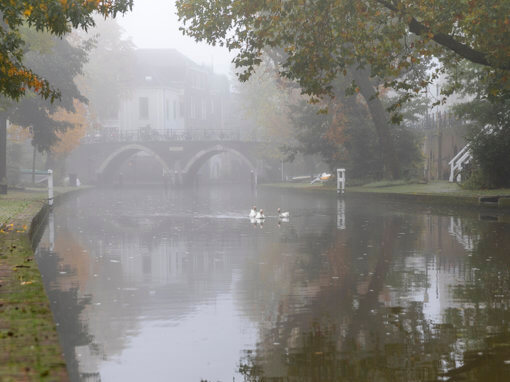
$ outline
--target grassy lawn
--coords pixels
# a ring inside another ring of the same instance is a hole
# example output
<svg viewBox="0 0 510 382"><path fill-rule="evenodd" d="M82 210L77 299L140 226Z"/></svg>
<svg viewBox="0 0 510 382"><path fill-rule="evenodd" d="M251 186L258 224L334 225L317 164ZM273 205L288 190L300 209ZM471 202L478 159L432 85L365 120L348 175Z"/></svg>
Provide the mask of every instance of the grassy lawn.
<svg viewBox="0 0 510 382"><path fill-rule="evenodd" d="M43 190L9 191L8 195L0 195L0 381L67 381L68 377L49 303L33 253L28 231L33 218L47 201L47 192Z"/></svg>
<svg viewBox="0 0 510 382"><path fill-rule="evenodd" d="M443 195L465 197L493 196L498 195L510 195L510 189L478 190L466 190L460 187L458 184L445 181L441 181L424 184L419 184L415 183L411 184L407 184L403 182L398 183L386 182L380 182L372 183L357 187L348 187L346 191L357 192L368 192L391 193L404 194Z"/></svg>
<svg viewBox="0 0 510 382"><path fill-rule="evenodd" d="M425 184L411 183L407 183L403 181L392 182L388 181L370 183L362 186L347 187L345 192L362 193L398 194L407 195L427 195L448 196L472 198L477 198L480 196L496 196L506 195L510 196L510 189L478 190L466 190L461 188L458 184L445 181L433 182ZM307 190L336 191L336 186L331 184L324 185L320 184L298 183L276 183L272 184L261 185L273 188L280 188L300 190Z"/></svg>

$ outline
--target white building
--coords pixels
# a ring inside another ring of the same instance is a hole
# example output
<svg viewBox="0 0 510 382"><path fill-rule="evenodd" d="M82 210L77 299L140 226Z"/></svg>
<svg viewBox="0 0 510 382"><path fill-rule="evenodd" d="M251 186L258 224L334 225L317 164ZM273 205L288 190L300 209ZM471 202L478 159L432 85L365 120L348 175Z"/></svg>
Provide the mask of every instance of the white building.
<svg viewBox="0 0 510 382"><path fill-rule="evenodd" d="M103 121L102 126L107 130L122 134L139 133L178 134L194 131L204 132L225 129L225 110L229 101L229 82L226 76L214 74L212 69L195 63L174 49L139 49L134 52L136 57L133 83L119 103L118 119Z"/></svg>

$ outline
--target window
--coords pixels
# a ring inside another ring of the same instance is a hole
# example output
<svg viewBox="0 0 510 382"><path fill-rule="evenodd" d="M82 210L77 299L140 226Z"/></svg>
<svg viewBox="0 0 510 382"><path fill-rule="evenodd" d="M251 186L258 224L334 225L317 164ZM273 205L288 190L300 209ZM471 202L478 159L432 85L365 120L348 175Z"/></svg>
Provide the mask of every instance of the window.
<svg viewBox="0 0 510 382"><path fill-rule="evenodd" d="M202 100L201 103L201 118L202 120L206 120L207 118L207 107L206 100Z"/></svg>
<svg viewBox="0 0 510 382"><path fill-rule="evenodd" d="M197 104L193 98L190 99L191 113L191 119L196 119L197 115Z"/></svg>
<svg viewBox="0 0 510 382"><path fill-rule="evenodd" d="M140 97L139 100L139 119L148 119L149 117L149 107L148 98L146 97Z"/></svg>

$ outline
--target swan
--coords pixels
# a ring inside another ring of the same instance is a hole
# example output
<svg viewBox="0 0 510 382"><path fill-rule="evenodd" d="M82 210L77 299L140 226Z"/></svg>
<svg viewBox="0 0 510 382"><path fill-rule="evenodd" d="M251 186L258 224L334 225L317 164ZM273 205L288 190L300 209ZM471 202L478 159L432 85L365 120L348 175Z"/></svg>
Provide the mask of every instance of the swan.
<svg viewBox="0 0 510 382"><path fill-rule="evenodd" d="M265 215L264 214L263 209L260 209L256 216L256 219L259 220L263 220L265 219Z"/></svg>
<svg viewBox="0 0 510 382"><path fill-rule="evenodd" d="M290 213L288 211L284 212L282 212L280 208L277 209L278 217L281 218L288 218L290 217Z"/></svg>
<svg viewBox="0 0 510 382"><path fill-rule="evenodd" d="M250 218L255 218L257 214L257 211L256 206L253 206L249 214L249 218L252 219Z"/></svg>

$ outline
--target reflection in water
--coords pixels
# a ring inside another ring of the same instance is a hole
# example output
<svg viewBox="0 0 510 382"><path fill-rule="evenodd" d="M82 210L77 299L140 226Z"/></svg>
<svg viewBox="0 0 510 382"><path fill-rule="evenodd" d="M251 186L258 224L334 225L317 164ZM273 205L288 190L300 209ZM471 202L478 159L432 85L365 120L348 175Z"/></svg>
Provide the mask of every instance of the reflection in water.
<svg viewBox="0 0 510 382"><path fill-rule="evenodd" d="M246 190L219 188L168 193L143 190L94 191L56 209L54 247L52 251L51 226L38 251L38 259L55 315L72 380L137 381L146 378L164 381L263 381L356 381L507 380L510 375L510 337L509 333L510 271L507 250L510 246L510 228L508 224L483 221L456 212L446 216L412 206L312 195L287 194L265 191L255 195ZM292 218L284 222L268 212L264 224L251 223L245 212L253 203L270 212L283 205L291 211Z"/></svg>
<svg viewBox="0 0 510 382"><path fill-rule="evenodd" d="M469 228L463 227L461 218L457 216L458 217L451 216L450 219L449 233L454 236L455 236L459 243L468 251L472 251L474 248L474 242L479 239L478 235L474 235L469 233Z"/></svg>
<svg viewBox="0 0 510 382"><path fill-rule="evenodd" d="M338 198L337 201L337 229L342 230L346 228L345 223L345 200L342 198Z"/></svg>

